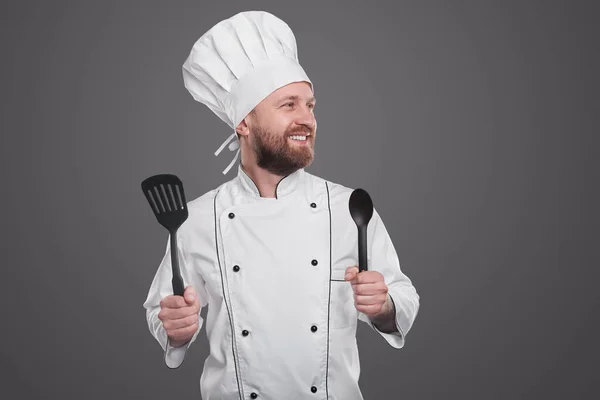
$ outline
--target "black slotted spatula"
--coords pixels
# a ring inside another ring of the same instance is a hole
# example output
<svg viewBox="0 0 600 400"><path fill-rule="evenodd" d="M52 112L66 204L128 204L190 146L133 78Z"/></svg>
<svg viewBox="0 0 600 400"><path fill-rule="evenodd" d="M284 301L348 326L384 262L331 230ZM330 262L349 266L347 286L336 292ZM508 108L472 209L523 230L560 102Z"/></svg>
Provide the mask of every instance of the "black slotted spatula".
<svg viewBox="0 0 600 400"><path fill-rule="evenodd" d="M179 228L188 217L188 212L186 199L182 182L176 175L170 174L157 174L146 179L141 183L142 190L148 201L159 223L169 231L170 237L170 248L172 271L172 278L173 294L183 296L184 292L184 285L182 277L180 273L177 248L177 231Z"/></svg>

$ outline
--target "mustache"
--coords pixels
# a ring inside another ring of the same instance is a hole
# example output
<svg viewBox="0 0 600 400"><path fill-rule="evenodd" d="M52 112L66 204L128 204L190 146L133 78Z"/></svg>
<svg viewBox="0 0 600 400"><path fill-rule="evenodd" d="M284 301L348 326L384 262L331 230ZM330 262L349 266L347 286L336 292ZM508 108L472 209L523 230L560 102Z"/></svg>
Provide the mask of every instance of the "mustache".
<svg viewBox="0 0 600 400"><path fill-rule="evenodd" d="M311 129L307 127L298 127L300 128L295 128L287 131L286 133L289 135L292 135L300 133L313 135L314 137L314 129Z"/></svg>

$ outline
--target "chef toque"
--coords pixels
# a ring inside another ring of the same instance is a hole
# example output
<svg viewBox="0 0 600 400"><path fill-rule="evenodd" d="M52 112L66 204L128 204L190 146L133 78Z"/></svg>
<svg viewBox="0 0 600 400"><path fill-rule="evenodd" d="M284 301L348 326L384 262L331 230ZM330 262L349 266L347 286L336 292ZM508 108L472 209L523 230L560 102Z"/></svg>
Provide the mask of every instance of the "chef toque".
<svg viewBox="0 0 600 400"><path fill-rule="evenodd" d="M231 127L234 131L215 152L216 157L227 144L234 140L229 146L230 151L237 151L233 159L222 173L226 175L239 157L240 147L235 128L263 99L279 88L294 82L305 81L309 83L314 92L314 86L298 62L297 47L294 35L289 26L283 21L270 13L262 11L249 11L239 13L218 23L197 40L183 66L183 78L185 86L195 100L204 104Z"/></svg>

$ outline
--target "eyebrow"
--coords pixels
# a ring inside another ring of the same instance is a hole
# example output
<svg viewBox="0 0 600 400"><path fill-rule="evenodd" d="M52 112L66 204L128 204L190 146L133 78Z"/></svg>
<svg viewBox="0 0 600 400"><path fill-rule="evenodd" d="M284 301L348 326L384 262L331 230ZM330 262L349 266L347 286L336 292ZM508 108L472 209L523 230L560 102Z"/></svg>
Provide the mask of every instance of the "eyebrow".
<svg viewBox="0 0 600 400"><path fill-rule="evenodd" d="M299 96L295 95L289 95L291 96L287 96L279 100L278 103L282 103L281 102L290 100L297 101L300 99ZM308 102L316 103L316 100L314 96L310 98L309 97Z"/></svg>

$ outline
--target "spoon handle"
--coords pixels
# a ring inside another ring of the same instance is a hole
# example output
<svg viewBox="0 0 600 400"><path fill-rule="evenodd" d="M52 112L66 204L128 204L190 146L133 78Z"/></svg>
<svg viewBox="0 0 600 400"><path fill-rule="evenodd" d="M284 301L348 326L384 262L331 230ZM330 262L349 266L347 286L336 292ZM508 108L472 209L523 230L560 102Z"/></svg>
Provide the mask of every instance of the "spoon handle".
<svg viewBox="0 0 600 400"><path fill-rule="evenodd" d="M368 270L367 243L367 227L362 225L358 227L358 245L359 267L359 272L366 271Z"/></svg>

